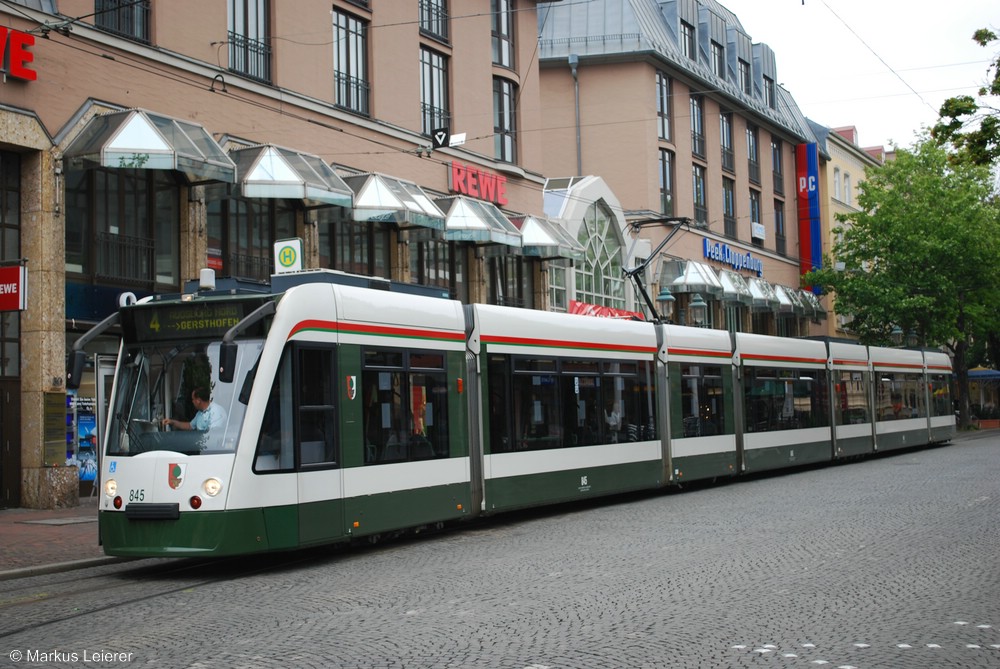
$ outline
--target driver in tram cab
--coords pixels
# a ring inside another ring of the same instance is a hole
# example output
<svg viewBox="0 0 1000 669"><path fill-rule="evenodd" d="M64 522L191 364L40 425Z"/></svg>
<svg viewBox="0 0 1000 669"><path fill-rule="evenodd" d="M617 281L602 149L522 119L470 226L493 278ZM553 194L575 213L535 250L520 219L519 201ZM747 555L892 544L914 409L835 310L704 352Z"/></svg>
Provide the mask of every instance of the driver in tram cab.
<svg viewBox="0 0 1000 669"><path fill-rule="evenodd" d="M225 409L217 403L212 402L209 390L203 386L193 389L192 394L192 402L197 411L194 417L188 422L170 418L163 418L163 425L182 430L192 430L204 432L224 426L226 419Z"/></svg>

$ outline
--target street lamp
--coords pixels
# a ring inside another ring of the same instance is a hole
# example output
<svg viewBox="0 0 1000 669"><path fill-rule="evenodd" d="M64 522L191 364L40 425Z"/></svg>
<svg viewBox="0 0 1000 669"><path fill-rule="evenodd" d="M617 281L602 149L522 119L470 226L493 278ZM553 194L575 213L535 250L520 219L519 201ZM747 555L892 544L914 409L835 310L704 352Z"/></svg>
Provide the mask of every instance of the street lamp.
<svg viewBox="0 0 1000 669"><path fill-rule="evenodd" d="M894 346L901 346L903 342L903 331L898 325L894 325L890 333L890 338Z"/></svg>
<svg viewBox="0 0 1000 669"><path fill-rule="evenodd" d="M676 299L672 294L667 286L665 285L660 288L659 294L656 297L656 301L659 306L659 313L662 318L670 323L672 320Z"/></svg>
<svg viewBox="0 0 1000 669"><path fill-rule="evenodd" d="M697 327L705 327L707 320L708 305L699 293L694 293L689 306L690 317L693 324Z"/></svg>

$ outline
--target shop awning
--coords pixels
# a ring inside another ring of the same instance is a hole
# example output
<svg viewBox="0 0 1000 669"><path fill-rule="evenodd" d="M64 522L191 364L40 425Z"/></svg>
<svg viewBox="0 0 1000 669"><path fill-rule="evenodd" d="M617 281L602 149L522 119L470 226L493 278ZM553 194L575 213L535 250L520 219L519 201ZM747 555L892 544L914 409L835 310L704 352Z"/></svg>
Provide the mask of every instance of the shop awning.
<svg viewBox="0 0 1000 669"><path fill-rule="evenodd" d="M778 312L782 314L787 314L800 315L804 313L805 309L801 299L799 290L790 288L779 284L774 286L775 294L778 300Z"/></svg>
<svg viewBox="0 0 1000 669"><path fill-rule="evenodd" d="M779 302L774 289L769 282L762 278L758 277L750 277L747 281L753 300L751 307L753 311L772 311L778 308Z"/></svg>
<svg viewBox="0 0 1000 669"><path fill-rule="evenodd" d="M724 301L749 306L753 304L753 296L747 283L743 276L731 270L721 269L719 272L719 279L723 287L722 297Z"/></svg>
<svg viewBox="0 0 1000 669"><path fill-rule="evenodd" d="M352 205L353 193L333 169L317 156L304 153L268 144L230 150L230 155L237 167L238 183L243 197L300 199L311 205L336 205L347 207Z"/></svg>
<svg viewBox="0 0 1000 669"><path fill-rule="evenodd" d="M702 293L706 299L711 296L716 297L722 297L724 290L723 286L715 272L710 266L691 260L670 260L663 263L660 279L660 285L668 287L672 293Z"/></svg>
<svg viewBox="0 0 1000 669"><path fill-rule="evenodd" d="M522 244L521 234L513 223L493 204L463 196L451 196L436 200L436 204L446 213L445 238L450 241L471 241L481 243L495 243L520 248Z"/></svg>
<svg viewBox="0 0 1000 669"><path fill-rule="evenodd" d="M556 258L577 259L582 258L585 251L584 247L558 224L544 218L527 215L517 215L508 218L521 233L523 251L524 255L548 259Z"/></svg>
<svg viewBox="0 0 1000 669"><path fill-rule="evenodd" d="M183 173L190 183L209 181L236 183L236 165L203 127L195 123L169 117L140 109L132 109L98 115L91 119L81 133L69 146L64 154L64 159L79 167L94 166L109 168L131 168L173 170Z"/></svg>
<svg viewBox="0 0 1000 669"><path fill-rule="evenodd" d="M800 294L807 313L812 309L812 318L815 320L823 320L827 318L827 313L820 300L819 296L808 290L801 290Z"/></svg>
<svg viewBox="0 0 1000 669"><path fill-rule="evenodd" d="M421 188L413 183L376 173L344 177L344 181L354 193L353 219L357 221L374 222L392 222L402 228L416 226L445 231L445 214Z"/></svg>

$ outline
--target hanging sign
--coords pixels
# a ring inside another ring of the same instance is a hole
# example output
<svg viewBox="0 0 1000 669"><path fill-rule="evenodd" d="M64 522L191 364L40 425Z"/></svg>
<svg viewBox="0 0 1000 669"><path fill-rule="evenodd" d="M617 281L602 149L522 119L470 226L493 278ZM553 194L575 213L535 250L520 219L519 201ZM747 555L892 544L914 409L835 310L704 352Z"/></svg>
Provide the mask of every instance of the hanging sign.
<svg viewBox="0 0 1000 669"><path fill-rule="evenodd" d="M276 241L274 244L274 261L276 274L299 271L303 270L302 255L302 247L303 245L301 237Z"/></svg>
<svg viewBox="0 0 1000 669"><path fill-rule="evenodd" d="M22 311L26 308L27 288L27 274L25 265L0 266L0 311Z"/></svg>

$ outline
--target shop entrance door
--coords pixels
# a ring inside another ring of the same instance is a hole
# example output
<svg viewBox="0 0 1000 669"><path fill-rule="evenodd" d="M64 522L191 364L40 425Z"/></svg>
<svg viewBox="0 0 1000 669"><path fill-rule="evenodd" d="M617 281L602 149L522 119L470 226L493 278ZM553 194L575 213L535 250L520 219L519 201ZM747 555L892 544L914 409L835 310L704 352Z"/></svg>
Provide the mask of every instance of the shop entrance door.
<svg viewBox="0 0 1000 669"><path fill-rule="evenodd" d="M21 455L20 381L0 381L0 508L9 507L18 507L20 503Z"/></svg>

